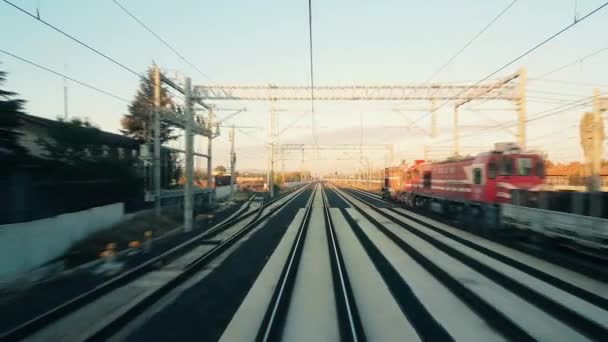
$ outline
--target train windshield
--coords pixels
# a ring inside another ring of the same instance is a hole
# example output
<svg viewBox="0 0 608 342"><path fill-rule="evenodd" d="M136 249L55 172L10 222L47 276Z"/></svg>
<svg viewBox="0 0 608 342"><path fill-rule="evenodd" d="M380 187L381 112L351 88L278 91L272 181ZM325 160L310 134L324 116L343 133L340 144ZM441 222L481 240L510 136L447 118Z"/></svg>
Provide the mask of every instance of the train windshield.
<svg viewBox="0 0 608 342"><path fill-rule="evenodd" d="M532 168L533 162L532 158L522 157L520 157L516 159L516 167L517 175L520 176L528 176L532 175Z"/></svg>
<svg viewBox="0 0 608 342"><path fill-rule="evenodd" d="M513 161L511 157L504 157L500 160L499 175L504 176L509 176L513 175Z"/></svg>
<svg viewBox="0 0 608 342"><path fill-rule="evenodd" d="M538 159L535 161L536 167L536 175L540 178L544 178L545 176L545 171L544 164L543 160Z"/></svg>

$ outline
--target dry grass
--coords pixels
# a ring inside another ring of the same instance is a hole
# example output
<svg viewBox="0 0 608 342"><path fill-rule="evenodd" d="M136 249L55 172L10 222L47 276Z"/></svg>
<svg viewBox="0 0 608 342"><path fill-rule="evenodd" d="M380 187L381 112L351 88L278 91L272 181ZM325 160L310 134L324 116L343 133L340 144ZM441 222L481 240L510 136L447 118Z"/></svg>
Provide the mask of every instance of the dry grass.
<svg viewBox="0 0 608 342"><path fill-rule="evenodd" d="M182 224L181 220L183 213L180 208L163 207L163 216L156 218L152 209L141 213L108 229L96 233L74 245L66 254L65 259L65 264L66 268L70 268L97 259L109 243L116 243L116 252L126 249L132 241L145 241L145 232L149 230L153 231L153 238L158 238L177 228ZM239 192L235 192L235 197L233 202L241 202L245 200L250 196L250 192ZM204 223L207 219L207 214L202 214L197 216L196 221Z"/></svg>
<svg viewBox="0 0 608 342"><path fill-rule="evenodd" d="M178 227L181 223L165 216L158 218L155 217L153 212L145 212L130 219L122 222L108 229L96 233L74 245L68 252L65 259L65 263L67 268L79 265L96 259L109 243L115 243L117 252L121 250L126 249L131 241L145 241L145 233L148 229L153 231L153 237L161 236Z"/></svg>

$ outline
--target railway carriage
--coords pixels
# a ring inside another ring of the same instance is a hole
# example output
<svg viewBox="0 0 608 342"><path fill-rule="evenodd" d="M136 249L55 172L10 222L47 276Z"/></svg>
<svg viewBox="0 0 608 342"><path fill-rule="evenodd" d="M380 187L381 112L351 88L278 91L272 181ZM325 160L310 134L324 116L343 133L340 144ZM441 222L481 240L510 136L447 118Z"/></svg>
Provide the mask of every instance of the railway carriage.
<svg viewBox="0 0 608 342"><path fill-rule="evenodd" d="M544 163L542 157L537 153L521 151L515 144L507 143L495 144L495 149L472 157L457 157L438 162L429 162L417 161L409 167L388 168L386 172L383 193L385 197L416 207L427 208L439 213L454 212L477 218L482 212L488 223L495 223L498 213L498 205L511 202L511 190L540 190L544 182Z"/></svg>

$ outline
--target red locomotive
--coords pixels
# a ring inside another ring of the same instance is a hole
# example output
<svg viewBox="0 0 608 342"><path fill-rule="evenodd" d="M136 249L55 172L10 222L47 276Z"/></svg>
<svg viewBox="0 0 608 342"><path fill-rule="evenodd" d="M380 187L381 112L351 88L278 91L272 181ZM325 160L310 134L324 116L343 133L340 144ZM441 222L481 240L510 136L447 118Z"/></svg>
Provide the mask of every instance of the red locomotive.
<svg viewBox="0 0 608 342"><path fill-rule="evenodd" d="M463 206L472 207L494 207L498 204L511 202L511 196L510 191L514 189L531 190L538 190L544 182L544 163L542 157L537 153L523 152L513 143L498 143L493 151L481 153L473 157L455 157L439 162L426 163L419 160L410 166L401 166L386 168L385 173L385 180L383 190L384 197L399 201L415 207L428 207L434 211L443 212L453 207Z"/></svg>

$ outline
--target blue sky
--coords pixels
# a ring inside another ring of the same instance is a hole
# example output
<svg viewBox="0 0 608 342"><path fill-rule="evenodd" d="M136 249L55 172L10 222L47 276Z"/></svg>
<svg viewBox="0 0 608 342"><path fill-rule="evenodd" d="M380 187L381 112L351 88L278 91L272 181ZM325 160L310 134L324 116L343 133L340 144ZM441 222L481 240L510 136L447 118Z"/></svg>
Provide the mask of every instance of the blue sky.
<svg viewBox="0 0 608 342"><path fill-rule="evenodd" d="M110 0L85 1L67 0L10 0L30 11L40 10L41 17L88 43L133 69L142 72L154 61L164 69L193 77L193 83L284 84L307 84L309 80L308 53L307 1L283 0L236 1L176 0L169 6L164 1L122 0L123 4L198 66L210 79L205 78L193 70L125 14ZM315 77L317 84L345 84L422 83L511 0L412 1L382 0L326 0L313 2ZM483 35L436 78L437 82L476 81L573 21L575 1L571 0L520 0ZM0 2L0 48L57 70L131 100L138 83L137 78L7 5ZM390 109L405 106L418 107L422 104L368 103L319 103L317 116L321 143L359 143L359 116L363 115L365 143L396 143L399 157L410 159L422 153L422 145L430 140L405 125L405 120ZM604 9L500 74L504 76L524 65L532 78L608 45L608 9ZM0 54L1 68L10 72L8 86L28 101L27 110L34 115L55 117L63 111L62 82L60 78ZM564 80L570 83L530 81L528 115L557 106L542 102L542 92L571 93L570 100L591 95L594 84L602 85L601 91L608 91L608 56L607 52L548 77L552 80ZM571 160L580 158L577 124L581 114L579 110L530 123L528 130L529 145L544 149L554 159ZM70 113L89 118L106 130L116 131L127 104L70 83ZM241 167L265 168L264 149L260 144L267 137L268 105L259 103L230 103L225 106L245 106L250 110L234 119L235 124L264 127L238 136ZM506 108L508 104L494 103L480 109L484 113L462 110L462 125L481 125L515 120L514 111L493 111L495 107ZM461 144L479 150L496 141L515 140L505 132L493 129L489 134L464 138ZM287 131L282 141L310 143L310 120L306 118L294 129ZM284 125L308 111L308 103L280 103L288 111L281 114L280 123ZM441 135L436 141L444 141L451 136L451 112L448 105L440 116ZM218 164L227 162L227 133L215 143ZM582 15L602 4L599 0L578 0L578 13ZM350 161L336 161L331 168L347 169L355 165ZM287 168L298 168L299 161L287 161ZM328 163L319 161L313 164L326 171ZM416 118L423 113L406 113ZM421 121L420 126L428 127L428 121Z"/></svg>

